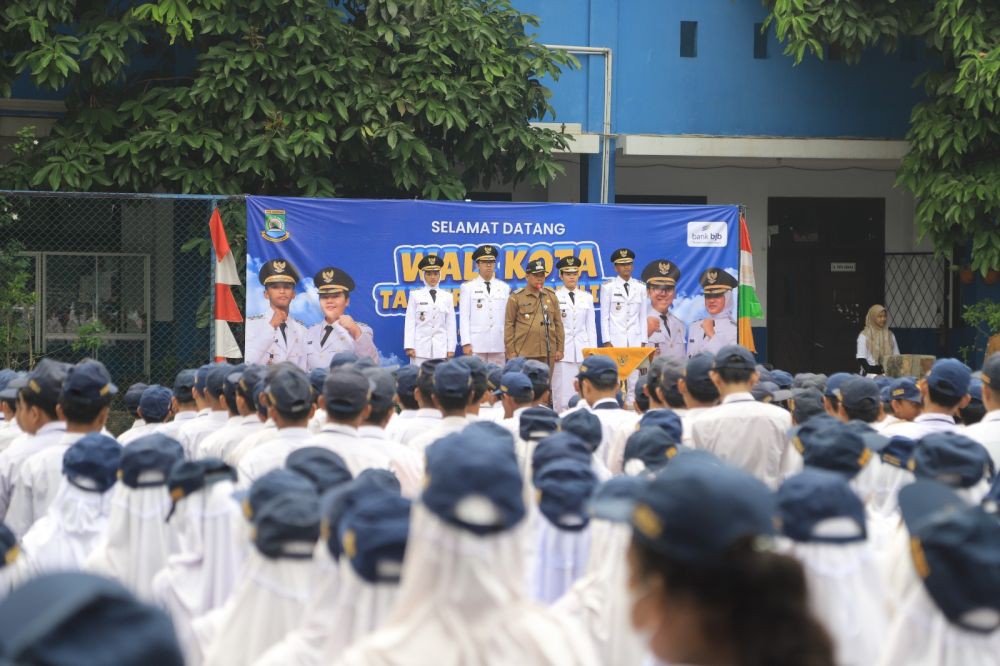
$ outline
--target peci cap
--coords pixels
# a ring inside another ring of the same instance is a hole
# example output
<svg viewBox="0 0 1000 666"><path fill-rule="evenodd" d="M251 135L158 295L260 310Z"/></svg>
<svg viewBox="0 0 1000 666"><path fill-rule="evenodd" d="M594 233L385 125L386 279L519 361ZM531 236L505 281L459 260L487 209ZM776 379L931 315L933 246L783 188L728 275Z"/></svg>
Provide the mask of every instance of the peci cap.
<svg viewBox="0 0 1000 666"><path fill-rule="evenodd" d="M271 559L311 559L320 533L320 517L319 498L310 485L308 492L293 492L280 494L263 505L256 516L251 531L251 538L257 549L264 556Z"/></svg>
<svg viewBox="0 0 1000 666"><path fill-rule="evenodd" d="M533 388L529 379L526 375L521 372L507 372L502 375L500 387L500 391L503 395L507 395L517 401L529 401L534 397Z"/></svg>
<svg viewBox="0 0 1000 666"><path fill-rule="evenodd" d="M749 371L754 372L756 369L756 362L748 349L740 345L726 345L719 350L715 357L713 369L729 369ZM773 378L774 372L771 373Z"/></svg>
<svg viewBox="0 0 1000 666"><path fill-rule="evenodd" d="M614 250L611 254L610 259L613 264L633 263L636 256L632 250L627 248L621 248Z"/></svg>
<svg viewBox="0 0 1000 666"><path fill-rule="evenodd" d="M183 459L184 453L181 444L176 440L163 434L154 433L137 438L124 447L121 454L117 478L130 488L134 489L148 487L165 486L171 470L175 464Z"/></svg>
<svg viewBox="0 0 1000 666"><path fill-rule="evenodd" d="M324 383L323 391L327 412L335 414L355 414L361 412L369 403L372 392L371 381L358 369L351 367L339 367L331 371Z"/></svg>
<svg viewBox="0 0 1000 666"><path fill-rule="evenodd" d="M525 274L531 274L548 273L549 271L543 258L538 258L530 260L526 265L525 270Z"/></svg>
<svg viewBox="0 0 1000 666"><path fill-rule="evenodd" d="M645 481L638 477L622 475L611 478L597 486L588 503L588 510L591 518L605 520L618 523L628 523L640 492L645 485Z"/></svg>
<svg viewBox="0 0 1000 666"><path fill-rule="evenodd" d="M184 369L177 374L173 386L173 397L177 399L179 403L189 403L193 401L193 389L196 384L196 375L197 371L194 369Z"/></svg>
<svg viewBox="0 0 1000 666"><path fill-rule="evenodd" d="M472 257L473 262L486 261L496 261L499 255L499 251L497 247L493 245L486 244L478 247L474 250Z"/></svg>
<svg viewBox="0 0 1000 666"><path fill-rule="evenodd" d="M300 280L300 274L292 263L284 259L279 258L270 260L264 263L258 273L259 283L264 286L279 284L287 284L296 285Z"/></svg>
<svg viewBox="0 0 1000 666"><path fill-rule="evenodd" d="M893 381L889 388L889 395L892 400L904 400L921 404L923 403L923 399L922 394L915 380L910 377L902 377Z"/></svg>
<svg viewBox="0 0 1000 666"><path fill-rule="evenodd" d="M517 525L526 515L522 494L522 480L516 458L507 446L494 439L476 439L463 431L450 434L436 441L426 449L427 462L426 471L428 481L420 499L428 509L446 523L481 536L505 531Z"/></svg>
<svg viewBox="0 0 1000 666"><path fill-rule="evenodd" d="M297 367L289 363L284 363L274 367L268 380L266 394L270 405L280 412L298 417L303 417L307 415L313 405L312 386L306 373Z"/></svg>
<svg viewBox="0 0 1000 666"><path fill-rule="evenodd" d="M572 255L569 255L561 258L556 264L556 268L559 273L576 274L580 272L582 263L578 258Z"/></svg>
<svg viewBox="0 0 1000 666"><path fill-rule="evenodd" d="M944 396L951 398L962 398L967 394L971 380L971 369L959 360L951 358L938 359L933 365L926 381L929 388Z"/></svg>
<svg viewBox="0 0 1000 666"><path fill-rule="evenodd" d="M592 454L590 449L582 440L568 432L557 432L539 441L532 452L532 480L536 478L547 465L557 461L573 459L586 464L592 464Z"/></svg>
<svg viewBox="0 0 1000 666"><path fill-rule="evenodd" d="M946 431L926 435L917 441L907 465L918 479L930 479L954 488L970 488L985 479L990 480L994 475L994 466L988 450L980 443L956 432Z"/></svg>
<svg viewBox="0 0 1000 666"><path fill-rule="evenodd" d="M634 529L634 538L648 548L664 556L687 563L708 566L719 566L726 550L736 541L745 537L771 536L775 534L776 501L773 494L764 483L740 469L727 465L706 464L698 457L679 456L675 461L643 487L632 513L630 522Z"/></svg>
<svg viewBox="0 0 1000 666"><path fill-rule="evenodd" d="M290 452L285 461L285 469L303 477L312 483L318 493L322 494L329 490L352 480L353 476L346 463L340 455L326 447L308 446Z"/></svg>
<svg viewBox="0 0 1000 666"><path fill-rule="evenodd" d="M587 409L579 409L571 411L561 418L560 431L572 434L578 437L590 448L591 452L596 452L603 439L603 428L600 420L594 413Z"/></svg>
<svg viewBox="0 0 1000 666"><path fill-rule="evenodd" d="M863 541L867 538L865 505L841 474L816 468L806 468L801 472L790 477L783 482L777 492L778 511L783 534L796 542L845 543Z"/></svg>
<svg viewBox="0 0 1000 666"><path fill-rule="evenodd" d="M179 460L170 471L167 482L168 490L173 504L166 518L169 522L179 502L184 498L215 483L225 481L235 483L237 478L236 471L221 460L214 458L206 458L197 460Z"/></svg>
<svg viewBox="0 0 1000 666"><path fill-rule="evenodd" d="M63 455L62 472L69 483L76 487L89 492L104 493L115 484L122 455L122 446L113 438L96 432L89 433L70 446Z"/></svg>
<svg viewBox="0 0 1000 666"><path fill-rule="evenodd" d="M640 430L655 427L662 431L670 441L671 443L678 444L682 441L683 426L681 418L672 409L656 409L648 412L641 417L637 425L637 430Z"/></svg>
<svg viewBox="0 0 1000 666"><path fill-rule="evenodd" d="M399 583L409 532L411 501L398 495L384 493L371 496L363 496L347 511L339 522L339 538L344 554L349 560L354 572L368 583Z"/></svg>
<svg viewBox="0 0 1000 666"><path fill-rule="evenodd" d="M349 293L355 289L355 283L351 276L341 269L334 267L326 267L319 270L314 276L313 280L319 294L334 294L342 292Z"/></svg>
<svg viewBox="0 0 1000 666"><path fill-rule="evenodd" d="M618 367L614 360L606 356L599 354L592 354L584 359L579 368L576 379L581 380L585 379L609 381L617 380L619 376Z"/></svg>
<svg viewBox="0 0 1000 666"><path fill-rule="evenodd" d="M534 482L539 510L546 519L558 529L569 531L578 531L584 529L589 523L590 517L587 505L598 483L590 464L570 458L551 462L535 475Z"/></svg>
<svg viewBox="0 0 1000 666"><path fill-rule="evenodd" d="M284 495L295 494L310 494L316 492L313 483L306 477L286 468L276 468L269 471L254 481L249 489L238 491L233 494L234 499L239 500L244 517L254 523L264 507L276 498Z"/></svg>
<svg viewBox="0 0 1000 666"><path fill-rule="evenodd" d="M643 471L656 472L665 467L670 460L676 456L681 447L678 441L668 435L666 430L656 427L641 428L630 435L627 440L624 452L624 465L627 474L631 474L632 466L628 464L632 460L636 460L642 463Z"/></svg>
<svg viewBox="0 0 1000 666"><path fill-rule="evenodd" d="M656 259L649 263L642 272L640 279L650 287L657 287L664 288L675 287L681 276L681 273L676 263L666 259Z"/></svg>
<svg viewBox="0 0 1000 666"><path fill-rule="evenodd" d="M878 385L869 377L852 377L841 385L841 402L846 409L855 409L876 408L881 402L881 394Z"/></svg>
<svg viewBox="0 0 1000 666"><path fill-rule="evenodd" d="M418 262L418 269L422 271L440 271L443 264L442 260L436 255L431 254L424 257Z"/></svg>
<svg viewBox="0 0 1000 666"><path fill-rule="evenodd" d="M434 391L439 397L462 399L468 399L473 389L472 383L471 372L468 366L453 359L449 359L437 366L434 372Z"/></svg>
<svg viewBox="0 0 1000 666"><path fill-rule="evenodd" d="M737 280L722 268L712 267L705 270L699 278L699 283L702 288L704 295L717 296L725 293L734 289L738 286Z"/></svg>
<svg viewBox="0 0 1000 666"><path fill-rule="evenodd" d="M1000 628L1000 522L995 515L978 506L967 506L951 487L933 481L919 480L899 490L899 503L904 522L910 535L910 553L914 567L927 592L943 615L953 624L976 634L990 634Z"/></svg>
<svg viewBox="0 0 1000 666"><path fill-rule="evenodd" d="M173 397L173 393L170 389L158 384L149 385L143 392L137 407L141 410L142 418L157 423L163 422L166 418L170 409Z"/></svg>
<svg viewBox="0 0 1000 666"><path fill-rule="evenodd" d="M558 414L550 408L543 406L535 406L524 410L520 415L519 422L519 436L521 440L527 442L540 440L558 431L560 427L560 420Z"/></svg>

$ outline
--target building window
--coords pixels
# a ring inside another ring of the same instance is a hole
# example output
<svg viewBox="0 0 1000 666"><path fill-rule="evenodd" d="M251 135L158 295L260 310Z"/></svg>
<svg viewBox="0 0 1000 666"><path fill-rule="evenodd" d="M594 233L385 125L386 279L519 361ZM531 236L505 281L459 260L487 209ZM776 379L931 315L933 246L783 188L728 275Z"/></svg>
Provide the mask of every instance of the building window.
<svg viewBox="0 0 1000 666"><path fill-rule="evenodd" d="M768 31L764 31L764 23L754 23L754 31L753 54L754 59L766 59L767 57Z"/></svg>
<svg viewBox="0 0 1000 666"><path fill-rule="evenodd" d="M689 58L693 58L697 57L697 21L681 21L680 26L680 57Z"/></svg>

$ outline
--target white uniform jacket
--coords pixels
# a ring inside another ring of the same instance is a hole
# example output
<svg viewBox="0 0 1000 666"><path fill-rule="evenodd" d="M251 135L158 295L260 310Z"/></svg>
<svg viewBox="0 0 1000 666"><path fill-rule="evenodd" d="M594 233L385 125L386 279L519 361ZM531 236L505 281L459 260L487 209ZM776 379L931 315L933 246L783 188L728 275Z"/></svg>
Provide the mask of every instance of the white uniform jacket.
<svg viewBox="0 0 1000 666"><path fill-rule="evenodd" d="M702 320L698 320L692 323L688 329L688 341L687 354L689 358L704 352L715 354L724 346L737 344L738 332L736 323L728 318L715 319L715 334L709 338L702 327Z"/></svg>
<svg viewBox="0 0 1000 666"><path fill-rule="evenodd" d="M563 362L581 363L584 358L582 351L585 348L592 348L597 346L597 338L593 298L590 292L579 289L575 289L573 299L571 299L569 290L564 286L556 288L556 294L564 329L564 339Z"/></svg>
<svg viewBox="0 0 1000 666"><path fill-rule="evenodd" d="M600 292L601 322L601 344L610 342L614 347L639 347L648 343L647 324L648 299L645 284L635 279L628 280L628 291L623 280L617 276L602 284Z"/></svg>
<svg viewBox="0 0 1000 666"><path fill-rule="evenodd" d="M248 317L246 323L246 363L268 365L288 361L306 370L306 345L307 329L302 323L290 316L286 320L287 325L283 336L280 327L271 327L270 322L274 312L269 308L266 313Z"/></svg>
<svg viewBox="0 0 1000 666"><path fill-rule="evenodd" d="M506 305L511 291L507 284L496 278L490 280L490 291L486 289L485 281L479 276L462 284L460 288L459 311L460 340L462 345L471 344L474 353L501 353L505 352L504 341L504 329Z"/></svg>
<svg viewBox="0 0 1000 666"><path fill-rule="evenodd" d="M649 342L656 345L661 357L682 360L687 360L686 347L687 340L686 331L686 324L675 315L668 310L665 323L662 315L655 310L649 309L649 316L658 318L658 330L649 337Z"/></svg>
<svg viewBox="0 0 1000 666"><path fill-rule="evenodd" d="M324 320L308 328L305 342L306 358L306 369L311 370L317 368L327 369L333 356L339 352L348 351L354 352L359 358L369 358L378 363L378 353L373 340L373 331L367 324L357 323L361 331L360 337L355 340L347 330L338 322L329 323ZM326 328L329 324L332 327L328 335L326 335Z"/></svg>
<svg viewBox="0 0 1000 666"><path fill-rule="evenodd" d="M414 349L418 358L445 358L448 352L454 352L457 345L456 321L452 293L444 289L436 289L436 299L432 299L429 288L423 287L410 291L405 317L404 349Z"/></svg>

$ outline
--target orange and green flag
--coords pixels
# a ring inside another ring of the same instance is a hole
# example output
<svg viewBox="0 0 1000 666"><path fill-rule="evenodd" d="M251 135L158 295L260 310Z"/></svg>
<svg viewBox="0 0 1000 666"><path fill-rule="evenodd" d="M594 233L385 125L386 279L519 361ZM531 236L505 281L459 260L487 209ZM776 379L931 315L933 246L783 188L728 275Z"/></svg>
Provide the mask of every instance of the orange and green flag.
<svg viewBox="0 0 1000 666"><path fill-rule="evenodd" d="M738 302L738 342L753 352L756 352L752 334L751 318L763 318L763 311L756 293L750 238L744 214L740 212L740 260Z"/></svg>

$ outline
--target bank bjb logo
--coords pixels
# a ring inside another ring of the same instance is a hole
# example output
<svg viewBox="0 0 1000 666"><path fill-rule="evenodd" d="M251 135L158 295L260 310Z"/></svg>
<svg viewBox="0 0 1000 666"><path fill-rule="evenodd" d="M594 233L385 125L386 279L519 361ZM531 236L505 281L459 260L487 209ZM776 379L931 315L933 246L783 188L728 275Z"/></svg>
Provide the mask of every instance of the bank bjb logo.
<svg viewBox="0 0 1000 666"><path fill-rule="evenodd" d="M290 235L286 228L286 211L282 210L264 210L264 230L260 233L264 239L275 243L282 242L288 239Z"/></svg>
<svg viewBox="0 0 1000 666"><path fill-rule="evenodd" d="M723 221L698 221L687 223L688 239L687 243L689 247L726 247L728 238L728 224Z"/></svg>

